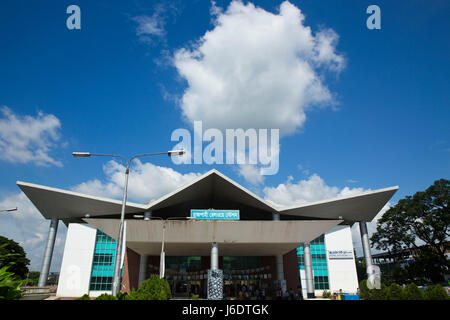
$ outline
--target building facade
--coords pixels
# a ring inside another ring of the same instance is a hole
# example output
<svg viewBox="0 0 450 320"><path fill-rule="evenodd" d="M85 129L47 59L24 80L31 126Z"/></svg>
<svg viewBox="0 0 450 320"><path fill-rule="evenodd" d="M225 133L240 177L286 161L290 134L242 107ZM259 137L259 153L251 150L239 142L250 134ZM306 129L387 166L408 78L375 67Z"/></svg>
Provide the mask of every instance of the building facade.
<svg viewBox="0 0 450 320"><path fill-rule="evenodd" d="M125 236L126 249L123 257L116 257L116 240L118 232L121 202L23 182L17 183L46 219L51 219L50 230L42 269L44 273L48 270L58 221L62 220L68 227L57 293L61 297L78 297L87 294L94 296L111 292L114 265L117 259L122 262L122 292L128 292L139 287L139 282L153 274L160 274L162 248L164 248L164 276L169 282L174 296L189 296L193 294L206 297L207 272L212 267L211 254L212 246L219 251L218 267L224 272L224 297L236 297L238 291L244 286L253 293L257 289L274 298L290 289L302 288L305 297L320 296L323 290L350 292L357 292L358 284L350 226L357 221L363 226L372 219L399 188L394 187L368 192L356 196L332 199L293 207L281 207L260 198L216 170L211 170L189 184L148 204L136 204L127 202ZM239 210L239 220L188 220L190 210L211 208L222 210L231 209Z"/></svg>

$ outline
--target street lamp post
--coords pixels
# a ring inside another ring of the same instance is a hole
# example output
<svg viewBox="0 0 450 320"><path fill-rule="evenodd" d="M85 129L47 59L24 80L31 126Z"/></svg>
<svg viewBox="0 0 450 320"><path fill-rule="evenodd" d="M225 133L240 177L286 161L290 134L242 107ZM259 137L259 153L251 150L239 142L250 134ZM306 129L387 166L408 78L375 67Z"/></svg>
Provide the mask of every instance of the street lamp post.
<svg viewBox="0 0 450 320"><path fill-rule="evenodd" d="M165 236L166 222L169 220L174 220L183 219L190 220L194 220L193 218L189 217L169 217L164 220L163 221L162 239L162 243L160 261L160 278L164 278L165 274L165 253L164 248L165 240Z"/></svg>
<svg viewBox="0 0 450 320"><path fill-rule="evenodd" d="M195 218L189 217L169 217L165 219L161 217L152 217L148 219L151 220L158 219L163 221L162 236L162 241L160 257L160 278L164 278L165 276L165 250L164 252L165 236L166 222L169 220L179 220L183 219L190 220L195 220ZM143 216L138 215L133 216L136 218L140 218Z"/></svg>
<svg viewBox="0 0 450 320"><path fill-rule="evenodd" d="M97 156L118 157L122 159L126 162L125 179L123 195L121 214L119 228L118 240L116 250L116 256L115 260L112 288L112 293L115 297L118 294L119 290L121 261L122 253L124 225L125 207L126 209L127 192L128 184L129 168L133 160L138 157L166 154L170 156L182 155L186 152L183 150L171 150L173 151L154 153L149 153L136 155L128 159L120 155L106 154L95 154L87 152L73 152L73 157L86 157Z"/></svg>

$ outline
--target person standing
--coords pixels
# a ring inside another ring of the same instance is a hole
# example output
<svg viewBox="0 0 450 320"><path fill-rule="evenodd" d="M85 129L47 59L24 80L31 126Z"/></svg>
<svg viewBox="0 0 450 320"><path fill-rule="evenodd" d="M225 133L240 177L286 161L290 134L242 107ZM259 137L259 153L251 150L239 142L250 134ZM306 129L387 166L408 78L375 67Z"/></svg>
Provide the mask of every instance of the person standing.
<svg viewBox="0 0 450 320"><path fill-rule="evenodd" d="M293 289L291 287L289 290L289 300L295 300L295 294Z"/></svg>

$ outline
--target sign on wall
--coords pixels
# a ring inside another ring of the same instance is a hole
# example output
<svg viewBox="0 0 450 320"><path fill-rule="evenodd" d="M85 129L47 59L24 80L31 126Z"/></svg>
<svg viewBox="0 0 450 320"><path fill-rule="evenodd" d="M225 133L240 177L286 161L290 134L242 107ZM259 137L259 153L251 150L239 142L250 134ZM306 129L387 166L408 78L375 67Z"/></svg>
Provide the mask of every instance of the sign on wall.
<svg viewBox="0 0 450 320"><path fill-rule="evenodd" d="M330 250L328 251L329 257L329 259L352 259L353 257L353 251L351 250Z"/></svg>
<svg viewBox="0 0 450 320"><path fill-rule="evenodd" d="M191 217L196 219L200 219L229 220L239 220L240 218L239 214L239 210L222 210L202 209L191 209Z"/></svg>

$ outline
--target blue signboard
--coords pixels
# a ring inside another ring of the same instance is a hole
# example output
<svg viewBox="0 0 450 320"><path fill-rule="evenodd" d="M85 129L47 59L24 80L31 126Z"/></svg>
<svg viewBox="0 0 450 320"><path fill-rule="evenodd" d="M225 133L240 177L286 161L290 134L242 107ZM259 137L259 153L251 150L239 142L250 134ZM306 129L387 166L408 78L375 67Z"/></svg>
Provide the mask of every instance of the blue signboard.
<svg viewBox="0 0 450 320"><path fill-rule="evenodd" d="M229 220L239 220L240 218L239 214L239 210L221 210L201 209L191 209L191 217L196 219L200 219Z"/></svg>

